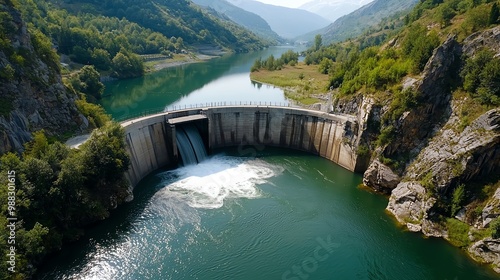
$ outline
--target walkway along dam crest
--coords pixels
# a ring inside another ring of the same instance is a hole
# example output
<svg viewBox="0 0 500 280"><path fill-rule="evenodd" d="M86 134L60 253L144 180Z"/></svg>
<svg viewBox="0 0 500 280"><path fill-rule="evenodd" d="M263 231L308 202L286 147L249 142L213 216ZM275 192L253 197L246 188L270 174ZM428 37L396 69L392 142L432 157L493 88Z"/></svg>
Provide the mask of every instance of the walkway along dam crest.
<svg viewBox="0 0 500 280"><path fill-rule="evenodd" d="M126 176L133 188L142 179L150 173L162 167L176 167L180 160L176 142L176 127L189 123L197 128L209 153L215 149L227 147L242 147L243 151L251 151L252 147L261 149L266 146L286 148L300 150L321 156L353 172L363 172L366 167L366 160L357 158L357 148L360 136L357 119L353 116L339 115L298 108L271 106L220 106L181 110L156 114L122 122L126 136L126 148L131 160L131 164Z"/></svg>

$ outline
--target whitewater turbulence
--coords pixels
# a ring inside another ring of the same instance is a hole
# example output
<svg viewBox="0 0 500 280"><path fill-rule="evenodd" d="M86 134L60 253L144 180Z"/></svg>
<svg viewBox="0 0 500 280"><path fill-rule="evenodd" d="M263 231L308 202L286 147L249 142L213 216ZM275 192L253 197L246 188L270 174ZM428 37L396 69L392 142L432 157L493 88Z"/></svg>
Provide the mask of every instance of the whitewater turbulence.
<svg viewBox="0 0 500 280"><path fill-rule="evenodd" d="M260 191L255 187L259 184L265 183L267 179L281 173L284 169L278 166L274 166L259 159L248 159L225 156L215 156L196 165L191 165L179 168L175 170L164 172L159 175L164 179L165 187L155 194L153 199L182 201L195 208L202 208L209 209L222 207L225 199L232 198L256 198L260 196Z"/></svg>

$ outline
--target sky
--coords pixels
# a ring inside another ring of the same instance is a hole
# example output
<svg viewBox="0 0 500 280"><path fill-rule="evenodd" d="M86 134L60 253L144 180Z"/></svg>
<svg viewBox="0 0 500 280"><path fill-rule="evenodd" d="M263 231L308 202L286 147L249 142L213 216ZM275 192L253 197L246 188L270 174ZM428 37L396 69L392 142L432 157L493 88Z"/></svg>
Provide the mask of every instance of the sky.
<svg viewBox="0 0 500 280"><path fill-rule="evenodd" d="M313 0L256 0L260 2L261 2L278 6L283 6L287 7L296 8L308 2L310 2Z"/></svg>

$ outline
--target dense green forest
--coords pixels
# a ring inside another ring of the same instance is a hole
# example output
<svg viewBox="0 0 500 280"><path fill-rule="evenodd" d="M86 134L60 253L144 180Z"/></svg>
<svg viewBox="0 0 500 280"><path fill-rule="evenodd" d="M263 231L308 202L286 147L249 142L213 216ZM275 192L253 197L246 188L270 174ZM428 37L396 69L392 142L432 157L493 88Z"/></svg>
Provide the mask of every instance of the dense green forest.
<svg viewBox="0 0 500 280"><path fill-rule="evenodd" d="M99 71L109 71L110 75L119 78L126 78L144 75L144 66L141 59L136 55L147 54L162 54L168 57L185 49L193 48L199 45L208 45L238 52L244 52L269 46L269 42L262 39L232 22L219 19L203 11L198 7L185 0L179 1L161 1L157 2L143 1L139 2L133 1L45 1L19 0L24 20L50 38L60 54L66 55L74 62L85 65L94 65Z"/></svg>
<svg viewBox="0 0 500 280"><path fill-rule="evenodd" d="M47 254L59 249L66 242L78 239L83 233L85 226L105 218L109 215L109 211L121 203L130 195L129 186L124 177L124 171L128 169L129 159L124 147L124 132L120 125L112 122L101 107L85 100L99 98L103 87L99 80L99 74L93 66L84 66L78 74L61 85L59 56L54 50L51 40L44 34L51 25L41 25L40 29L34 24L29 25L26 32L18 11L22 5L10 0L0 0L0 84L4 85L28 83L36 95L43 96L39 91L46 91L50 94L58 94L57 98L63 98L52 86L60 88L73 98L78 112L87 118L90 129L96 128L86 142L77 149L71 149L60 141L65 135L49 134L42 130L33 133L32 141L25 143L24 151L4 153L0 158L0 171L3 175L0 179L0 210L2 218L0 222L0 246L5 249L15 248L15 267L6 262L12 258L5 253L1 256L0 279L26 279L31 277L39 264ZM17 92L7 92L8 96L1 96L2 117L8 121ZM36 19L40 11L32 1L30 5L22 6L24 12ZM49 76L48 83L35 75L40 68ZM20 94L24 102L33 102L29 98ZM19 40L26 40L20 48L15 42ZM16 217L16 222L8 221L7 217ZM117 55L127 50L118 50Z"/></svg>
<svg viewBox="0 0 500 280"><path fill-rule="evenodd" d="M64 242L75 240L83 234L83 227L93 222L107 218L110 209L126 198L128 187L122 172L128 168L128 156L124 150L123 131L119 124L108 123L93 132L89 140L78 149L71 149L61 142L49 142L42 131L35 133L33 141L26 144L26 149L21 156L10 152L0 157L0 170L3 175L14 170L15 174L12 181L15 187L15 216L21 219L16 225L15 243L16 249L16 278L23 279L29 277L35 270L34 266L48 253L60 248ZM0 194L2 217L9 217L8 197L14 197L7 188L1 188ZM9 228L6 227L8 219L1 219L0 224L1 248L8 248ZM6 259L4 254L0 272L2 279L7 279L8 272ZM9 182L7 176L1 176L1 186L7 186Z"/></svg>

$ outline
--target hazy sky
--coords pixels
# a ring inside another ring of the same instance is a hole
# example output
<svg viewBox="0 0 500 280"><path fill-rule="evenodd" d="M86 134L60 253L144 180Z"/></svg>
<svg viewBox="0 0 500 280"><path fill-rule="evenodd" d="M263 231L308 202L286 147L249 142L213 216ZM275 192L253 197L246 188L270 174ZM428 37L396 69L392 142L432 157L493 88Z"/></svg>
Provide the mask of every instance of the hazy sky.
<svg viewBox="0 0 500 280"><path fill-rule="evenodd" d="M273 4L273 5L290 7L295 8L301 6L301 5L311 1L313 0L257 0L257 1L269 4Z"/></svg>

